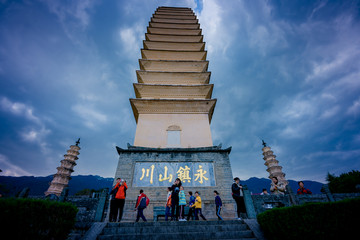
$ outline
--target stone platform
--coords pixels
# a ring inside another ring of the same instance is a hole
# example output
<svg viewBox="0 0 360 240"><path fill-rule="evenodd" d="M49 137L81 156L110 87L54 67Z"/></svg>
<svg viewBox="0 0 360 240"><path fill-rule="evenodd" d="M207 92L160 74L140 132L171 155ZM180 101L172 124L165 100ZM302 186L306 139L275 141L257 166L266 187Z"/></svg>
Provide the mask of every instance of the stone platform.
<svg viewBox="0 0 360 240"><path fill-rule="evenodd" d="M134 221L136 214L134 210L136 200L140 189L143 189L145 194L149 197L150 203L148 207L144 212L146 218L153 219L153 206L166 206L167 187L170 187L176 178L179 177L183 179L185 193L199 191L202 199L202 206L203 214L208 218L215 218L214 190L217 190L220 194L223 204L222 216L226 219L235 219L235 208L234 201L231 194L231 187L233 180L229 156L231 148L222 149L220 146L197 148L154 148L136 147L129 145L127 149L117 148L119 155L119 160L117 170L115 175L115 179L119 177L126 180L128 187L123 219L125 221ZM180 169L188 169L188 176L184 175L180 176ZM164 172L166 166L168 172ZM205 174L201 177L199 173ZM187 203L190 198L187 196Z"/></svg>

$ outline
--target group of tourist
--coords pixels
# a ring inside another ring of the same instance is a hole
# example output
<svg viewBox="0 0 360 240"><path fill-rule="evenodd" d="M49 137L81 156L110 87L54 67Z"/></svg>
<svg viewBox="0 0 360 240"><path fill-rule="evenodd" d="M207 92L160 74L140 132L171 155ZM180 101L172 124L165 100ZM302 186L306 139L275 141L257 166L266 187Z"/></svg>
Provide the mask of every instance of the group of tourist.
<svg viewBox="0 0 360 240"><path fill-rule="evenodd" d="M116 178L116 183L111 192L110 208L109 221L112 222L116 222L117 220L120 222L122 219L124 206L125 204L126 192L128 188L126 181L120 178ZM143 213L143 211L148 205L150 200L149 199L146 195L142 189L141 189L135 205L135 212L137 209L137 216L136 221L137 223L141 217L143 221L147 221ZM119 218L118 219L118 214L119 214Z"/></svg>
<svg viewBox="0 0 360 240"><path fill-rule="evenodd" d="M167 189L168 192L167 197L165 213L165 221L169 221L168 220L170 216L172 221L189 221L192 217L194 213L195 220L199 220L199 215L202 219L207 220L202 213L202 206L200 194L197 190L194 197L192 191L188 191L189 201L187 205L185 192L180 179L178 177L172 186ZM185 206L189 205L189 212L185 220ZM221 205L221 198L220 203Z"/></svg>
<svg viewBox="0 0 360 240"><path fill-rule="evenodd" d="M272 177L270 192L274 195L284 195L286 190L284 183L278 181L277 177ZM304 187L304 183L303 181L299 181L298 183L299 187L297 190L297 194L300 195L308 194L312 194L312 192L308 189ZM261 194L259 195L270 195L267 191L267 189L263 189Z"/></svg>
<svg viewBox="0 0 360 240"><path fill-rule="evenodd" d="M186 195L180 179L178 177L171 187L167 187L167 195L165 207L165 221L171 220L172 221L188 221L191 219L199 220L199 215L203 220L207 220L202 213L202 202L199 191L196 191L194 197L192 191L188 191L189 202L186 201ZM112 222L121 221L123 215L123 211L125 203L126 193L128 187L125 180L117 178L116 183L110 194L111 194L109 221ZM237 208L237 219L241 221L246 212L244 198L243 186L240 183L240 179L236 176L231 188L232 192L232 196L235 201ZM137 211L136 223L141 219L147 221L142 211L148 206L150 200L141 188L134 210ZM285 185L281 182L278 181L277 177L273 177L271 183L270 192L275 195L283 195L285 192ZM222 201L219 192L214 190L216 215L220 221L224 219L221 217ZM304 187L304 183L300 180L299 185L299 189L297 190L297 194L312 194L312 192ZM185 220L185 206L189 206L189 211ZM266 189L263 189L262 195L269 195Z"/></svg>

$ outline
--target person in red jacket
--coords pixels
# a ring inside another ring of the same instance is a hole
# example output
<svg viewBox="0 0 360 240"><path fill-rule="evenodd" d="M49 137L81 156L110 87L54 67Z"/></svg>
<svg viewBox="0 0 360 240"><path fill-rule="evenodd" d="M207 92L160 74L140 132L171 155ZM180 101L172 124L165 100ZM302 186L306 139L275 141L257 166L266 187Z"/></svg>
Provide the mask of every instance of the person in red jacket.
<svg viewBox="0 0 360 240"><path fill-rule="evenodd" d="M123 214L124 204L125 206L126 191L128 188L126 181L123 179L122 179L115 185L114 189L118 189L117 190L115 197L115 204L114 209L115 211L113 215L112 214L113 218L112 220L116 221L118 213L119 211L119 222L121 221Z"/></svg>
<svg viewBox="0 0 360 240"><path fill-rule="evenodd" d="M143 213L143 211L147 206L149 204L149 200L145 193L144 195L142 188L140 191L140 195L138 197L135 207L135 212L136 210L138 211L137 214L136 222L138 222L140 218L141 217L145 223L147 221Z"/></svg>
<svg viewBox="0 0 360 240"><path fill-rule="evenodd" d="M112 222L116 222L117 218L118 212L117 202L115 198L118 188L115 188L116 184L120 182L122 180L119 178L116 179L116 183L115 185L112 189L110 193L111 197L110 202L110 208L109 221Z"/></svg>
<svg viewBox="0 0 360 240"><path fill-rule="evenodd" d="M304 185L303 181L300 181L298 182L299 188L297 191L298 196L299 195L308 194L312 194L312 192L308 189L304 187Z"/></svg>

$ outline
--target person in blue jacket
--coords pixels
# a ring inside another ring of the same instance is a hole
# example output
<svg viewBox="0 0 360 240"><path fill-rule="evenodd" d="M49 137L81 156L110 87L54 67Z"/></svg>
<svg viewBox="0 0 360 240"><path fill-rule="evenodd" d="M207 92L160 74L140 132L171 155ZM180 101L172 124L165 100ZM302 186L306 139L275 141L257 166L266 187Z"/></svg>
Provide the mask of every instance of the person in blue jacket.
<svg viewBox="0 0 360 240"><path fill-rule="evenodd" d="M140 196L139 194L135 207L135 212L136 210L138 211L137 214L136 222L138 222L141 217L145 223L147 220L144 215L143 212L143 210L147 207L149 203L149 199L143 191L141 188L140 192Z"/></svg>
<svg viewBox="0 0 360 240"><path fill-rule="evenodd" d="M193 195L192 191L189 191L188 193L190 197L189 202L189 212L187 217L187 221L191 220L190 219L190 216L193 221L193 215L195 211L195 209L193 205L194 205L195 201L195 197Z"/></svg>
<svg viewBox="0 0 360 240"><path fill-rule="evenodd" d="M218 192L215 189L214 193L215 197L216 213L216 214L218 218L218 220L222 220L224 219L220 216L220 212L222 207L222 202Z"/></svg>

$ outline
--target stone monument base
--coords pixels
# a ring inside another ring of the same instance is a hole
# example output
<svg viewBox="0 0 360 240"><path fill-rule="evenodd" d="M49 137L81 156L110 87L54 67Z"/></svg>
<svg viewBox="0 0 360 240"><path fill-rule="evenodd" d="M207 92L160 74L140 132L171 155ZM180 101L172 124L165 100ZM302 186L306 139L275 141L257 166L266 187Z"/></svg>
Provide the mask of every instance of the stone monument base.
<svg viewBox="0 0 360 240"><path fill-rule="evenodd" d="M140 189L143 189L145 194L149 197L150 203L144 212L145 217L149 220L153 220L153 209L156 205L165 207L167 198L167 187L170 187L178 176L182 181L186 196L187 204L189 201L188 191L192 191L194 196L195 191L199 191L202 201L202 209L203 215L207 218L216 218L214 189L219 192L223 203L223 207L220 215L225 218L235 218L235 205L231 193L231 186L233 182L232 172L229 157L231 147L224 149L219 146L196 148L153 148L137 147L129 145L127 149L116 147L119 155L119 160L114 182L118 178L126 180L128 187L126 194L126 200L123 217L123 221L134 221L136 218L135 205Z"/></svg>

